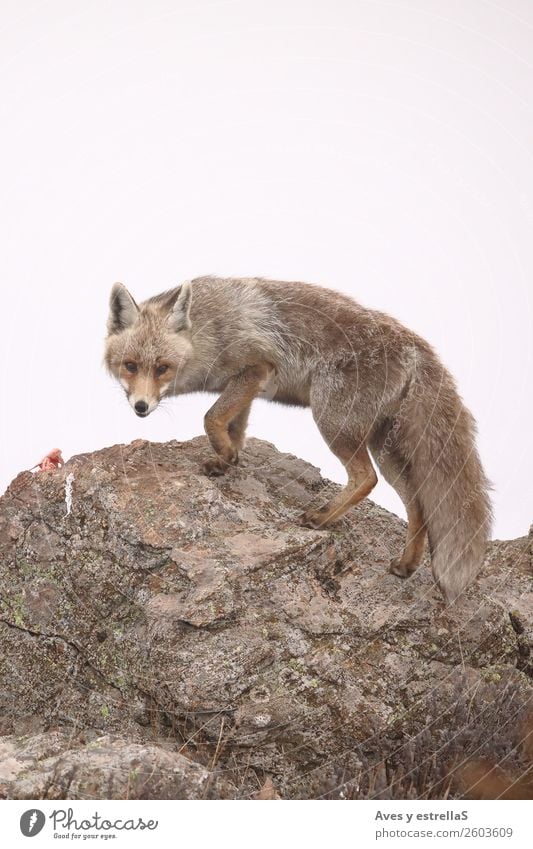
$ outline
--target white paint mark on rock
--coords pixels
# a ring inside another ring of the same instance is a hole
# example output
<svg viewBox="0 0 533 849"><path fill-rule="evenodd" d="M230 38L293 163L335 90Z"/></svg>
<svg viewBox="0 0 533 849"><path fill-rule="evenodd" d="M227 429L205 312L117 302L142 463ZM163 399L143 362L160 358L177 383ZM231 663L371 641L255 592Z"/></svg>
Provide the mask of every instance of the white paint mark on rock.
<svg viewBox="0 0 533 849"><path fill-rule="evenodd" d="M65 481L65 493L66 515L70 514L72 509L73 491L73 485L75 478L74 474L71 471L68 475Z"/></svg>

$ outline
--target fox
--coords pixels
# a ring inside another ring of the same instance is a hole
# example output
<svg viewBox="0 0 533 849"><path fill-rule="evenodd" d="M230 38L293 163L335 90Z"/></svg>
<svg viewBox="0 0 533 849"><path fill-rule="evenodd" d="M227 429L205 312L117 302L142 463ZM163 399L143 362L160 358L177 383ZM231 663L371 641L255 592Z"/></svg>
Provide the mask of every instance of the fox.
<svg viewBox="0 0 533 849"><path fill-rule="evenodd" d="M408 518L403 553L390 562L390 572L401 578L409 578L422 562L427 540L434 579L448 605L455 603L480 570L491 528L490 483L485 475L476 446L476 422L458 394L456 383L429 343L387 313L364 307L347 295L314 284L255 278L223 278L208 276L187 281L138 304L123 283L116 283L111 291L104 360L108 372L119 381L137 417L150 416L163 398L201 391L219 394L204 417L204 428L214 453L201 466L207 476L225 475L240 460L252 401L256 398L310 408L316 426L331 451L343 463L349 481L328 503L308 508L298 519L303 526L323 530L368 496L378 481L376 467L401 498Z"/></svg>

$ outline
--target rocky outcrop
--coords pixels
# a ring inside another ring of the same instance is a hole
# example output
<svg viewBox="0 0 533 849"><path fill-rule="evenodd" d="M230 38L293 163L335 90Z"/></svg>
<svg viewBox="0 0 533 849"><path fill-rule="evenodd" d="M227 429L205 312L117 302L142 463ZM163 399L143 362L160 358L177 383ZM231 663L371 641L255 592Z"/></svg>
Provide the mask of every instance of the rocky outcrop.
<svg viewBox="0 0 533 849"><path fill-rule="evenodd" d="M0 794L4 798L14 795L18 798L37 799L101 798L110 799L175 799L232 798L234 787L219 774L214 774L208 769L179 753L178 748L167 745L140 744L92 731L80 732L64 729L25 737L0 739Z"/></svg>
<svg viewBox="0 0 533 849"><path fill-rule="evenodd" d="M513 747L531 700L531 645L533 616L532 538L491 543L482 575L457 606L446 608L426 565L405 582L388 573L389 561L402 549L405 523L367 500L331 529L319 531L298 526L298 514L338 489L312 466L261 441L250 439L240 465L223 478L203 477L199 466L209 451L204 437L185 443L156 444L140 441L74 457L61 470L17 476L0 502L0 796L20 798L249 798L272 786L272 798L453 796L467 792L454 771L468 755L498 753L511 767L521 752Z"/></svg>

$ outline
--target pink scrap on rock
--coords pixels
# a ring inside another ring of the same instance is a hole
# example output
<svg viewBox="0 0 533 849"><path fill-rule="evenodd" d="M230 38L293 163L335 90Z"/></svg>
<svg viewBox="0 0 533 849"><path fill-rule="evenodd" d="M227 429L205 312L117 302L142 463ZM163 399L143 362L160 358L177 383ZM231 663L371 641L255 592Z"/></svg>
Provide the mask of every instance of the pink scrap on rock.
<svg viewBox="0 0 533 849"><path fill-rule="evenodd" d="M38 471L47 471L54 470L65 464L60 449L54 448L38 463L31 469L38 469Z"/></svg>

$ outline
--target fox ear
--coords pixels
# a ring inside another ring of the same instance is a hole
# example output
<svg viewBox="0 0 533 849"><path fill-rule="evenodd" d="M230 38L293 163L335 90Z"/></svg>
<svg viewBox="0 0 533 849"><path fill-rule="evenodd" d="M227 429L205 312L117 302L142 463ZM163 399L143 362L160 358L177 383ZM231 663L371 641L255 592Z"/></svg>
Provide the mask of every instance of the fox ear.
<svg viewBox="0 0 533 849"><path fill-rule="evenodd" d="M176 332L191 329L191 323L189 315L192 297L192 289L190 281L186 281L180 288L179 294L172 309L168 317L168 322L172 330Z"/></svg>
<svg viewBox="0 0 533 849"><path fill-rule="evenodd" d="M133 298L124 285L120 283L115 283L112 289L110 299L110 312L107 325L109 334L118 333L126 329L132 325L137 318L139 310L137 305Z"/></svg>

